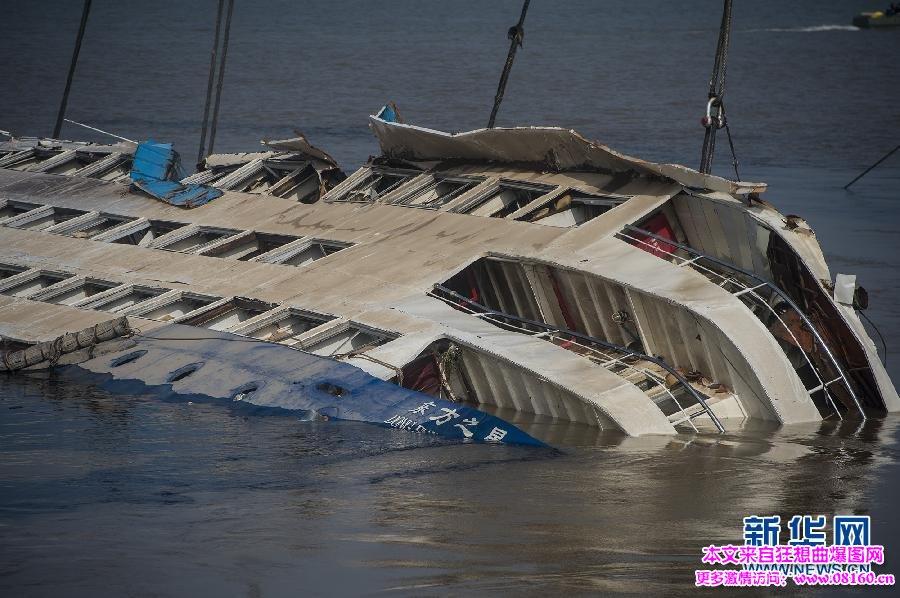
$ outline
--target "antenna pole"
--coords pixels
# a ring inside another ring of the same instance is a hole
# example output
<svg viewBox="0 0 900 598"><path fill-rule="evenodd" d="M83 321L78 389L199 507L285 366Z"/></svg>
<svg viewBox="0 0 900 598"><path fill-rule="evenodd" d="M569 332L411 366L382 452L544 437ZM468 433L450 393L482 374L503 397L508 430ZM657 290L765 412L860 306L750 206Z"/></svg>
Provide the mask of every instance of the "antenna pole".
<svg viewBox="0 0 900 598"><path fill-rule="evenodd" d="M59 138L66 111L69 96L80 51L85 31L92 0L84 0L83 10L80 24L64 90L53 133L53 138Z"/></svg>

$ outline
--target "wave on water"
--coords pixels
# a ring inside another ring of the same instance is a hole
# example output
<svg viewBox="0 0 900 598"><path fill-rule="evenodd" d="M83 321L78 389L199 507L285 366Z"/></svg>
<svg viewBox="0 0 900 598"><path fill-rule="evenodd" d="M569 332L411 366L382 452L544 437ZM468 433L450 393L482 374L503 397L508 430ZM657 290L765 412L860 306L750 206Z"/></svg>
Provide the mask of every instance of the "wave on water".
<svg viewBox="0 0 900 598"><path fill-rule="evenodd" d="M837 31L859 31L858 27L851 25L818 25L816 26L797 27L785 28L766 28L743 30L746 32L814 32Z"/></svg>

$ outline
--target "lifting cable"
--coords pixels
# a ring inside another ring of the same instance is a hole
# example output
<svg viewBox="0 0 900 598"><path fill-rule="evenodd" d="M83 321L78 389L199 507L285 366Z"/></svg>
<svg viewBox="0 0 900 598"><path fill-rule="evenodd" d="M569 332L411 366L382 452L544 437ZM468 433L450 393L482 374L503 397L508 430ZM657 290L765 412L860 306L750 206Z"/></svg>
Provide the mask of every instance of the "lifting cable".
<svg viewBox="0 0 900 598"><path fill-rule="evenodd" d="M726 119L724 103L725 86L729 41L732 24L732 0L724 0L723 14L720 27L720 31L710 83L705 117L701 121L705 128L705 132L699 171L706 174L711 174L713 157L715 149L715 137L718 129L725 128L732 155L732 160L736 176L739 181L738 162L730 130Z"/></svg>
<svg viewBox="0 0 900 598"><path fill-rule="evenodd" d="M900 144L883 156L876 162L851 181L846 185L845 184L844 189L849 189L849 187L887 159L888 158L900 149Z"/></svg>
<svg viewBox="0 0 900 598"><path fill-rule="evenodd" d="M214 41L211 51L206 97L197 162L197 170L201 169L206 157L213 152L223 83L234 3L234 0L228 0L228 6L224 26L224 36L221 46L221 59L218 60L219 49L222 26L222 17L225 0L219 0L218 3ZM218 68L218 77L213 100L213 86L217 66ZM211 105L213 106L211 118L210 113Z"/></svg>
<svg viewBox="0 0 900 598"><path fill-rule="evenodd" d="M722 116L732 158L732 163L735 174L736 181L740 181L741 179L738 169L739 165L728 121L726 116L724 103L722 103Z"/></svg>
<svg viewBox="0 0 900 598"><path fill-rule="evenodd" d="M222 52L222 56L219 68L217 87L210 131L209 146L208 151L212 154L214 146L220 103L222 89L229 41L232 16L234 5L234 0L229 0L224 32Z"/></svg>
<svg viewBox="0 0 900 598"><path fill-rule="evenodd" d="M69 96L79 55L91 6L91 0L84 0L83 9L80 24L72 57L62 98L53 132L53 138L58 139L61 133L61 129L65 116Z"/></svg>
<svg viewBox="0 0 900 598"><path fill-rule="evenodd" d="M217 63L217 55L220 37L221 24L224 0L218 0L218 6L214 39L214 43L211 52L207 89L202 126L200 143L197 161L197 165L198 171L205 158L205 148L207 136L208 123L211 103L215 70Z"/></svg>
<svg viewBox="0 0 900 598"><path fill-rule="evenodd" d="M524 20L531 0L524 0L520 17L518 23L509 29L507 35L510 40L510 47L506 61L502 72L488 124L488 128L494 128L496 118L499 108L504 96L505 90L516 52L519 47L523 47L524 35Z"/></svg>
<svg viewBox="0 0 900 598"><path fill-rule="evenodd" d="M887 363L888 347L884 337L873 321L866 315L862 309L856 308L857 313L870 324L870 325L875 331L879 337L881 341L883 350L883 354L882 363L885 368L887 367Z"/></svg>

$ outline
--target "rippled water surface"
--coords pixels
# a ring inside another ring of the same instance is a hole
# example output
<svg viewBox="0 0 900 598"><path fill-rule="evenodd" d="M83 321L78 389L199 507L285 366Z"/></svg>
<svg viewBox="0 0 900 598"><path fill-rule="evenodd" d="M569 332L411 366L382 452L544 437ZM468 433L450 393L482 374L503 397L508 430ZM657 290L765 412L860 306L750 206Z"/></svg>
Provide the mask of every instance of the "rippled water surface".
<svg viewBox="0 0 900 598"><path fill-rule="evenodd" d="M446 443L362 424L301 422L286 416L251 416L222 407L113 396L39 376L0 379L0 595L243 595L428 594L690 593L703 545L739 541L741 517L752 514L861 513L873 515L873 539L888 546L885 571L900 574L900 527L894 513L900 488L897 418L750 431L718 436L632 439L568 429L554 430L560 451ZM813 224L833 271L855 273L871 295L869 313L891 347L887 370L900 381L900 154L846 192L841 186L900 141L899 31L856 31L848 26L853 14L880 2L736 2L727 98L743 179L769 181L768 199L784 212L800 214ZM517 2L236 2L217 150L253 150L261 136L289 136L298 127L351 171L378 149L365 124L367 115L392 98L410 122L452 131L484 126L507 47L505 32L521 8ZM567 125L629 154L696 165L702 134L699 126L721 7L719 0L684 2L535 2L528 15L525 46L518 56L498 123ZM190 163L196 150L215 2L98 1L94 3L68 116L131 138L173 140ZM79 2L2 1L0 128L24 134L50 134L80 13ZM726 143L720 143L716 172L731 175ZM67 126L66 138L101 139Z"/></svg>
<svg viewBox="0 0 900 598"><path fill-rule="evenodd" d="M526 594L535 593L629 591L688 592L704 544L735 542L745 513L871 513L876 539L897 550L894 510L898 479L897 419L809 426L725 436L657 438L593 437L560 452L499 446L442 444L405 433L362 424L301 422L282 416L247 417L218 406L153 401L112 396L87 388L70 388L44 377L0 381L0 539L0 587L13 595L195 595L360 594L386 591Z"/></svg>

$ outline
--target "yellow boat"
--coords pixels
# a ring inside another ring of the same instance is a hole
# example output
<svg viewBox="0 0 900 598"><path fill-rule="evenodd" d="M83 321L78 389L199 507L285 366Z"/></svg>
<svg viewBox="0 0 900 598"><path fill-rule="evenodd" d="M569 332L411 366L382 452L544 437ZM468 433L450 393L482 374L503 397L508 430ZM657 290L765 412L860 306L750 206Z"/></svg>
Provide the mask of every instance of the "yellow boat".
<svg viewBox="0 0 900 598"><path fill-rule="evenodd" d="M874 12L864 12L855 16L853 20L853 25L860 28L900 27L900 13L894 13L890 15L883 11L876 11Z"/></svg>

